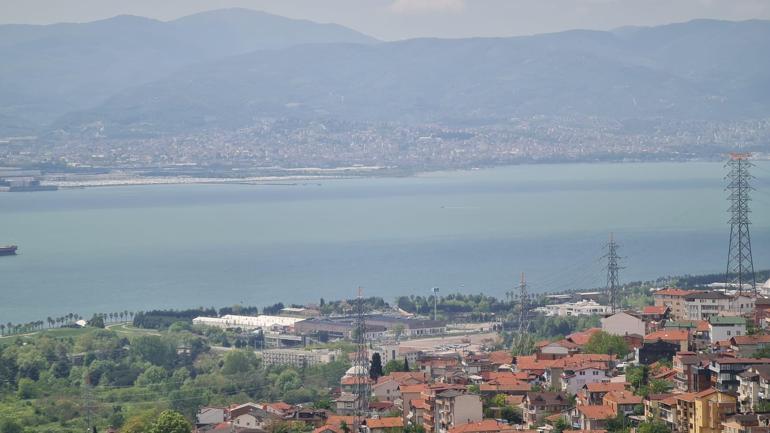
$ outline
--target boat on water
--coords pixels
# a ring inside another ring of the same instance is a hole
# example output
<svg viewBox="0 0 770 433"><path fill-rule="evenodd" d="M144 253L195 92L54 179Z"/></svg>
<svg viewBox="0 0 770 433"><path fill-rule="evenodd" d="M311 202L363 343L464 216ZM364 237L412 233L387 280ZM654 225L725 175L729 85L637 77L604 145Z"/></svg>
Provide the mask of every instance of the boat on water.
<svg viewBox="0 0 770 433"><path fill-rule="evenodd" d="M7 246L0 246L0 256L11 255L15 255L17 251L18 247L15 245L11 245Z"/></svg>

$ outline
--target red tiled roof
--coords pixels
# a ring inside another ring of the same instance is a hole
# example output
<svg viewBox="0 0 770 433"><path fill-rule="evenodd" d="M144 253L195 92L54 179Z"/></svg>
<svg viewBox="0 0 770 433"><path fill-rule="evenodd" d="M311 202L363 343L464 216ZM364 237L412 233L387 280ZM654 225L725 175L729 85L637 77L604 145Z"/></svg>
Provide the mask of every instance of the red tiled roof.
<svg viewBox="0 0 770 433"><path fill-rule="evenodd" d="M414 399L410 401L410 405L415 408L420 409L426 409L426 410L431 408L430 404L426 401L422 399Z"/></svg>
<svg viewBox="0 0 770 433"><path fill-rule="evenodd" d="M630 391L611 391L604 396L604 400L613 402L624 405L631 404L642 404L642 397L635 395Z"/></svg>
<svg viewBox="0 0 770 433"><path fill-rule="evenodd" d="M739 345L743 345L764 344L770 343L770 335L745 335L743 336L736 336L731 339L735 344Z"/></svg>
<svg viewBox="0 0 770 433"><path fill-rule="evenodd" d="M612 362L617 358L613 355L601 354L574 354L574 355L562 358L552 361L550 367L555 368L565 368L576 367L590 363L602 363L606 364Z"/></svg>
<svg viewBox="0 0 770 433"><path fill-rule="evenodd" d="M367 419L365 422L367 426L371 429L399 428L403 428L403 419L400 417L384 417L377 419Z"/></svg>
<svg viewBox="0 0 770 433"><path fill-rule="evenodd" d="M705 320L697 320L696 331L699 332L708 332L710 331L709 322Z"/></svg>
<svg viewBox="0 0 770 433"><path fill-rule="evenodd" d="M493 419L485 419L479 422L457 425L454 427L449 429L449 433L481 433L492 432L509 431L514 429L510 425L499 422Z"/></svg>
<svg viewBox="0 0 770 433"><path fill-rule="evenodd" d="M666 288L653 292L653 296L658 295L663 295L683 297L689 295L695 294L699 292L696 291L686 290L674 288Z"/></svg>
<svg viewBox="0 0 770 433"><path fill-rule="evenodd" d="M285 412L290 410L293 409L293 406L284 402L277 402L273 403L269 403L265 405L269 407L276 410Z"/></svg>
<svg viewBox="0 0 770 433"><path fill-rule="evenodd" d="M689 332L684 329L664 329L649 334L644 337L644 341L655 341L659 340L670 341L684 341L689 339Z"/></svg>
<svg viewBox="0 0 770 433"><path fill-rule="evenodd" d="M642 314L647 315L660 315L664 314L668 310L667 306L662 305L660 306L645 306L642 312Z"/></svg>
<svg viewBox="0 0 770 433"><path fill-rule="evenodd" d="M517 381L512 383L511 382L495 383L496 382L482 383L479 387L480 392L503 392L530 391L532 387L528 382Z"/></svg>
<svg viewBox="0 0 770 433"><path fill-rule="evenodd" d="M489 353L489 358L492 363L497 364L511 364L513 361L513 357L511 353L506 351L496 351Z"/></svg>
<svg viewBox="0 0 770 433"><path fill-rule="evenodd" d="M582 405L577 407L578 411L582 414L588 419L599 420L614 418L615 414L612 409L608 406L604 405Z"/></svg>
<svg viewBox="0 0 770 433"><path fill-rule="evenodd" d="M572 342L581 346L587 344L591 336L599 332L601 332L601 328L590 328L584 331L576 332L567 336L566 339Z"/></svg>
<svg viewBox="0 0 770 433"><path fill-rule="evenodd" d="M601 392L622 391L626 389L631 384L627 382L600 382L598 383L590 383L585 386L589 392Z"/></svg>
<svg viewBox="0 0 770 433"><path fill-rule="evenodd" d="M419 384L415 385L400 385L398 388L399 390L402 394L407 393L421 393L428 390L428 386L425 384Z"/></svg>
<svg viewBox="0 0 770 433"><path fill-rule="evenodd" d="M319 427L313 430L313 433L326 433L330 432L337 433L343 433L343 431L339 426L331 425L327 424Z"/></svg>

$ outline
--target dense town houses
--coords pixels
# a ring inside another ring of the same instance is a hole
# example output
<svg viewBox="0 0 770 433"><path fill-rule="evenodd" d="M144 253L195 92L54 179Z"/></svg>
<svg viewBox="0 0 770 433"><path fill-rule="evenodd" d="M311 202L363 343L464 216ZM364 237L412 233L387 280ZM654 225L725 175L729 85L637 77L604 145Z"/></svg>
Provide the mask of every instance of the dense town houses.
<svg viewBox="0 0 770 433"><path fill-rule="evenodd" d="M245 403L234 407L202 407L197 414L198 431L268 431L273 420L300 420L316 433L350 433L358 405L365 398L369 404L358 428L367 433L423 432L428 433L565 433L614 433L620 424L625 428L635 428L643 423L658 422L672 433L770 433L770 334L763 333L770 306L766 299L728 291L663 288L652 292L653 305L611 313L597 302L585 299L570 304L563 295L551 298L558 303L539 310L550 316L581 316L584 308L593 308L601 327L586 328L559 338L533 342L531 353L514 356L509 350L493 350L495 345L471 347L469 343L429 346L418 344L416 338L447 333L446 322L374 314L367 322L366 336L371 338L366 357L377 355L382 363L406 365L410 371L391 371L375 377L364 367L350 367L341 378L330 409L313 409L311 405L292 405L281 402ZM292 310L295 317L290 322L259 319L272 331L300 335L309 342L350 339L355 325L348 317L311 317ZM345 358L339 350L267 349L260 353L266 364L285 365L301 368ZM597 340L610 338L629 349L622 353L588 353ZM223 316L227 326L255 323ZM203 321L198 322L222 327L221 321ZM401 339L394 339L395 330Z"/></svg>

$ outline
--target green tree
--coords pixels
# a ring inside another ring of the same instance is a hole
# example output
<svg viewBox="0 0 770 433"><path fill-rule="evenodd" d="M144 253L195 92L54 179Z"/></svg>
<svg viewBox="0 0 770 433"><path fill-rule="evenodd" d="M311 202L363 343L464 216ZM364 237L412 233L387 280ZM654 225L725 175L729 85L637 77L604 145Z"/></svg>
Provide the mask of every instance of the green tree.
<svg viewBox="0 0 770 433"><path fill-rule="evenodd" d="M257 359L253 351L247 350L233 350L225 353L222 370L222 373L228 375L248 373L254 370L257 365Z"/></svg>
<svg viewBox="0 0 770 433"><path fill-rule="evenodd" d="M105 325L103 316L96 314L95 313L89 321L88 320L88 325L92 327L99 328L105 328Z"/></svg>
<svg viewBox="0 0 770 433"><path fill-rule="evenodd" d="M659 420L652 420L654 421L640 423L637 429L637 433L671 433L670 428L663 422Z"/></svg>
<svg viewBox="0 0 770 433"><path fill-rule="evenodd" d="M659 379L652 379L649 384L649 388L651 393L656 394L668 393L672 388L671 382L665 380Z"/></svg>
<svg viewBox="0 0 770 433"><path fill-rule="evenodd" d="M23 429L21 425L17 422L13 420L9 419L0 419L0 433L22 433Z"/></svg>
<svg viewBox="0 0 770 433"><path fill-rule="evenodd" d="M382 377L384 374L381 357L379 353L375 352L372 356L370 369L369 373L371 378L375 381L380 377Z"/></svg>
<svg viewBox="0 0 770 433"><path fill-rule="evenodd" d="M403 362L396 360L392 360L387 363L386 364L383 371L384 375L388 375L393 372L399 372L404 371L404 369Z"/></svg>
<svg viewBox="0 0 770 433"><path fill-rule="evenodd" d="M626 356L629 352L628 346L625 340L620 336L611 335L603 331L595 333L591 336L588 342L583 349L584 353L616 355L622 358Z"/></svg>
<svg viewBox="0 0 770 433"><path fill-rule="evenodd" d="M169 367L174 364L176 357L176 345L170 341L159 336L149 335L137 337L131 341L131 352L143 360L157 366Z"/></svg>
<svg viewBox="0 0 770 433"><path fill-rule="evenodd" d="M626 379L636 390L640 390L642 387L648 383L649 371L649 367L645 365L639 365L637 366L631 366L626 369Z"/></svg>
<svg viewBox="0 0 770 433"><path fill-rule="evenodd" d="M564 418L560 418L556 421L555 421L553 425L554 429L553 433L561 433L565 430L571 429L570 428L570 426Z"/></svg>
<svg viewBox="0 0 770 433"><path fill-rule="evenodd" d="M186 420L182 414L168 410L161 413L156 421L149 428L148 433L191 433L192 427L190 423Z"/></svg>

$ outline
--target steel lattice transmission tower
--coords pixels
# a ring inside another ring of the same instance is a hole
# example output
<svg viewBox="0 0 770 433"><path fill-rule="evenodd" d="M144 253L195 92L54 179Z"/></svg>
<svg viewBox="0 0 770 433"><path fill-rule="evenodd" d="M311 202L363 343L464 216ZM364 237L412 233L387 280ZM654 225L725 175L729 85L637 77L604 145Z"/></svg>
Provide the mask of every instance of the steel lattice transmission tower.
<svg viewBox="0 0 770 433"><path fill-rule="evenodd" d="M726 166L729 170L726 189L729 193L728 199L730 203L729 211L731 216L729 221L731 225L726 275L726 284L736 286L741 293L746 283L750 285L752 294L756 293L756 283L754 271L749 227L750 199L749 193L753 189L750 184L752 177L749 170L753 165L749 160L751 153L731 153Z"/></svg>
<svg viewBox="0 0 770 433"><path fill-rule="evenodd" d="M621 257L618 254L619 245L615 242L613 233L610 233L609 240L607 244L607 254L603 257L607 259L607 264L606 268L607 272L607 292L609 304L611 308L612 313L615 313L619 307L619 294L618 292L620 287L619 278L619 271L624 268L619 265Z"/></svg>
<svg viewBox="0 0 770 433"><path fill-rule="evenodd" d="M528 315L529 303L529 298L525 275L522 271L521 275L518 294L519 309L518 326L516 334L513 341L513 348L516 353L520 355L523 354L524 348L524 344L526 340L526 334L529 329Z"/></svg>
<svg viewBox="0 0 770 433"><path fill-rule="evenodd" d="M369 361L366 337L366 324L364 310L364 300L362 296L362 290L359 286L356 307L356 312L354 328L355 336L356 355L354 361L353 366L355 374L354 381L353 393L356 397L355 404L353 432L358 433L361 429L363 422L367 416L370 390L369 385Z"/></svg>

